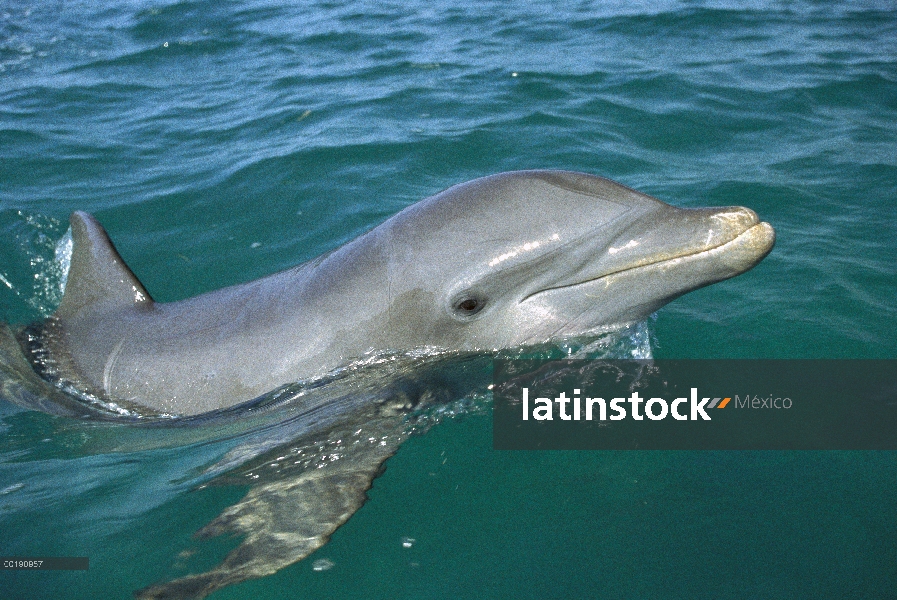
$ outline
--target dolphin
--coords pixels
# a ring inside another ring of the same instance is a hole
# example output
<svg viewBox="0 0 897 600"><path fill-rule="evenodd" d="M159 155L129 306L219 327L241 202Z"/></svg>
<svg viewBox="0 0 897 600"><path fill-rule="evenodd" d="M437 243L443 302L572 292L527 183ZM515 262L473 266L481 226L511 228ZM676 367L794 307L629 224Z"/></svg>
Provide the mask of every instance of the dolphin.
<svg viewBox="0 0 897 600"><path fill-rule="evenodd" d="M17 333L19 342L36 373L59 388L78 391L100 401L150 414L193 415L227 408L256 399L280 386L321 377L355 360L378 354L413 350L483 352L594 335L638 322L681 294L747 272L773 249L775 230L746 207L681 209L602 177L566 171L521 171L493 175L457 185L410 206L363 235L316 259L261 279L169 303L156 302L119 255L103 227L88 213L76 212L70 218L73 249L64 294L55 314Z"/></svg>
<svg viewBox="0 0 897 600"><path fill-rule="evenodd" d="M761 261L774 247L775 230L745 207L680 209L602 177L563 171L523 171L494 175L457 185L406 208L367 233L316 259L264 278L171 303L157 303L124 262L97 219L81 211L71 215L72 254L62 302L49 318L14 331L0 322L0 395L30 407L75 416L94 416L97 405L118 414L185 416L176 423L204 422L206 412L227 419L251 419L256 402L283 393L288 411L269 416L283 421L257 428L207 472L220 484L253 482L245 496L196 533L199 540L230 533L242 540L216 567L137 590L138 599L201 598L227 585L270 574L313 553L362 505L374 478L409 433L406 417L413 410L463 397L471 387L484 388L482 363L493 351L587 338L636 324L681 294L745 272ZM311 387L296 392L292 385L303 382ZM461 357L445 366L441 356ZM363 365L345 377L345 367Z"/></svg>

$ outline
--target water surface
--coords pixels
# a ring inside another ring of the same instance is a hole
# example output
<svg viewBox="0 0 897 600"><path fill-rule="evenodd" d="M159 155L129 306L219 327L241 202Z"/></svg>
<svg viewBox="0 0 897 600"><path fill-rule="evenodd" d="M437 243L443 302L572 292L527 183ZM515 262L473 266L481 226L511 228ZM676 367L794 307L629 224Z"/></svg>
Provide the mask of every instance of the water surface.
<svg viewBox="0 0 897 600"><path fill-rule="evenodd" d="M104 223L122 255L157 301L176 300L290 267L350 240L416 200L468 179L512 169L559 168L601 174L680 206L746 205L775 226L779 237L774 252L752 272L676 300L647 323L656 357L860 358L897 356L897 12L880 2L520 2L436 3L211 1L74 3L7 0L0 9L0 319L21 325L52 312L61 290L55 250L73 210L90 210ZM369 597L482 598L883 598L897 586L897 530L894 519L897 466L893 453L493 452L488 404L476 403L404 444L370 492L370 501L314 556L266 578L225 588L215 598ZM1 595L13 597L126 598L135 589L214 566L239 540L191 541L191 535L244 495L247 486L208 486L206 470L239 444L245 431L192 436L50 416L2 402L0 408L0 554L90 556L89 572L0 573ZM333 567L314 570L321 558Z"/></svg>

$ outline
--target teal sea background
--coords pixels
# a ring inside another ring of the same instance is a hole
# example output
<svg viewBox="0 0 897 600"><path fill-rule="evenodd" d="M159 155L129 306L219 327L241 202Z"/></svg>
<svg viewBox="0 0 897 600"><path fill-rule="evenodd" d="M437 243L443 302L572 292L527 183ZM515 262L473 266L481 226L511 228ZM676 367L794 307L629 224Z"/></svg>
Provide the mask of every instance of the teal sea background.
<svg viewBox="0 0 897 600"><path fill-rule="evenodd" d="M101 220L124 258L157 301L176 300L288 268L347 242L412 203L459 182L510 169L557 168L600 174L679 206L747 205L777 229L777 247L754 271L686 295L661 310L647 323L653 355L659 358L896 358L897 350L897 15L893 3L789 1L503 2L164 1L0 2L0 320L21 325L51 313L59 299L61 275L55 252L72 210L88 210ZM890 598L897 593L897 454L888 452L493 452L489 406L456 414L404 443L370 491L367 504L314 555L271 576L223 588L213 598L574 598L693 599ZM1 598L128 598L136 589L214 566L238 540L194 541L191 535L246 493L246 485L201 487L203 470L235 446L235 439L152 446L153 431L126 436L121 428L28 411L0 398L0 555L89 556L89 572L0 572Z"/></svg>

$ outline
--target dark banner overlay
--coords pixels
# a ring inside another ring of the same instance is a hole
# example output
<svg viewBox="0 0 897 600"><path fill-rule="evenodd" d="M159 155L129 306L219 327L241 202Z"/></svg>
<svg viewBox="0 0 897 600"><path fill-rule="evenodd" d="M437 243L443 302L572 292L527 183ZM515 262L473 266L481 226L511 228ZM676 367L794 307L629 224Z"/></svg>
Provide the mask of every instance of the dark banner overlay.
<svg viewBox="0 0 897 600"><path fill-rule="evenodd" d="M498 360L494 360L494 448L501 450L524 449L586 449L829 450L897 450L897 360L629 360Z"/></svg>
<svg viewBox="0 0 897 600"><path fill-rule="evenodd" d="M0 557L0 570L89 570L89 557Z"/></svg>

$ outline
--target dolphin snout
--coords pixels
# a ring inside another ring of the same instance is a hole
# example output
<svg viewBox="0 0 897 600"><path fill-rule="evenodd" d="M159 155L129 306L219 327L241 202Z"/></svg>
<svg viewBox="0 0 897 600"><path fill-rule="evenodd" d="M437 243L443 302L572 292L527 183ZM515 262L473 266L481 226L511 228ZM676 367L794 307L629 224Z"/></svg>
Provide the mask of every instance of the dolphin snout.
<svg viewBox="0 0 897 600"><path fill-rule="evenodd" d="M707 209L713 213L709 220L712 229L718 229L723 236L727 234L732 237L739 235L756 225L760 222L758 215L752 210L748 208L739 206L734 206L725 208Z"/></svg>
<svg viewBox="0 0 897 600"><path fill-rule="evenodd" d="M773 248L776 236L774 228L768 222L759 222L747 229L733 240L720 248L719 257L721 262L735 274L739 274L750 269L760 262Z"/></svg>
<svg viewBox="0 0 897 600"><path fill-rule="evenodd" d="M682 208L666 205L659 210L645 214L613 241L598 264L595 275L602 275L701 253L726 245L760 223L758 215L752 210L738 206L707 208Z"/></svg>
<svg viewBox="0 0 897 600"><path fill-rule="evenodd" d="M708 270L716 270L718 276L726 278L745 272L760 262L771 250L775 241L775 231L769 223L761 222L756 212L748 208L739 206L717 208L683 209L671 220L679 234L680 256L698 258L706 255ZM717 265L711 269L709 265Z"/></svg>
<svg viewBox="0 0 897 600"><path fill-rule="evenodd" d="M701 208L682 208L670 207L663 226L667 233L667 240L672 248L678 247L679 251L685 254L711 249L729 242L760 222L758 215L751 209L737 206Z"/></svg>

